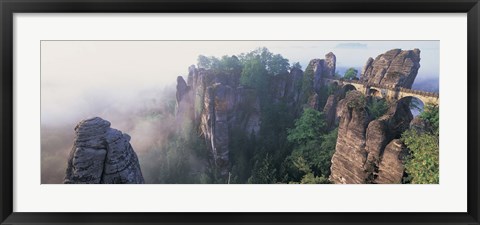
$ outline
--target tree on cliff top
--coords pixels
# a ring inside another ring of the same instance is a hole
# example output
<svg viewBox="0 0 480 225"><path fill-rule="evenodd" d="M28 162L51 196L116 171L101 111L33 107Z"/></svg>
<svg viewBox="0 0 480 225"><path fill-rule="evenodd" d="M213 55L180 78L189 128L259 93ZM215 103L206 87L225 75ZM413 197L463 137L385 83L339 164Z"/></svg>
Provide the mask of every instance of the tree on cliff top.
<svg viewBox="0 0 480 225"><path fill-rule="evenodd" d="M245 65L247 61L259 59L261 64L262 64L269 75L274 76L288 72L290 67L289 60L285 58L279 54L274 54L267 49L268 48L262 47L264 48L257 48L256 50L246 53L240 54L239 58L241 62Z"/></svg>
<svg viewBox="0 0 480 225"><path fill-rule="evenodd" d="M345 73L343 77L344 79L351 80L357 78L358 72L359 71L352 67L348 69Z"/></svg>
<svg viewBox="0 0 480 225"><path fill-rule="evenodd" d="M199 68L203 68L211 71L217 80L222 83L227 84L234 86L238 85L239 80L242 70L243 66L239 59L235 55L231 56L222 56L220 59L215 57L208 57L203 55L199 55L197 59L197 65Z"/></svg>

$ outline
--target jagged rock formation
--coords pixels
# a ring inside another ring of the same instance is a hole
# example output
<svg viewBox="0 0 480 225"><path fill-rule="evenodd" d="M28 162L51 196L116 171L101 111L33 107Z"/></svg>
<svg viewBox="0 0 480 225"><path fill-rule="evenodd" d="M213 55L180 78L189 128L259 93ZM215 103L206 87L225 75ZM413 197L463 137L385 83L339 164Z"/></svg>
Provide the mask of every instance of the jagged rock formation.
<svg viewBox="0 0 480 225"><path fill-rule="evenodd" d="M391 102L388 111L380 118L372 120L365 105L372 97L366 97L358 91L349 92L346 98L339 102L335 112L334 106L338 98L339 94L331 95L328 99L324 109L328 125L338 117L339 121L339 126L336 150L332 159L331 173L330 180L335 183L400 183L403 175L403 158L406 153L405 147L399 139L401 134L410 127L417 127L424 130L424 126L419 120L410 125L413 118L409 107L410 99L403 99L395 102ZM394 49L378 56L375 60L369 58L362 74L362 80L372 83L390 85L394 87L405 87L410 88L414 81L419 67L420 53L418 49L403 51L399 49Z"/></svg>
<svg viewBox="0 0 480 225"><path fill-rule="evenodd" d="M187 120L200 129L202 135L210 148L213 161L219 170L220 174L226 176L229 170L229 139L232 129L239 129L244 131L248 136L251 134L258 134L260 127L260 105L258 97L254 90L240 86L234 86L239 82L230 80L223 81L224 83L219 82L211 71L200 68L199 70L193 65L189 67L188 83L181 76L177 80L177 106L179 107L177 111L177 120L183 125ZM290 89L282 91L282 97L291 97ZM285 80L283 87L287 88L290 83L294 82L293 79ZM189 97L178 98L178 96L187 96ZM193 112L191 113L183 113L181 112Z"/></svg>
<svg viewBox="0 0 480 225"><path fill-rule="evenodd" d="M394 139L399 137L409 126L412 116L409 107L401 102L394 103L389 109L386 114L377 119L372 120L366 107L367 101L371 101L358 91L352 91L348 93L346 98L341 100L338 107L340 118L336 150L332 159L332 163L330 180L336 183L380 183L386 181L385 178L378 178L378 171L383 163L383 174L393 173L393 171L386 171L386 165L392 161L389 155L384 154L387 146L396 141ZM390 151L396 150L391 147Z"/></svg>
<svg viewBox="0 0 480 225"><path fill-rule="evenodd" d="M365 97L359 91L350 91L345 98L339 102L338 109L340 116L340 120L338 130L338 135L335 153L332 158L332 162L330 180L335 183L353 184L364 183L368 176L365 166L368 154L365 148L366 144L366 128L371 119L369 117L366 107Z"/></svg>
<svg viewBox="0 0 480 225"><path fill-rule="evenodd" d="M340 100L345 97L345 93L346 94L344 89L339 89L333 94L329 95L326 102L324 107L323 110L325 117L326 124L328 129L330 129L336 126L339 122L339 115L340 111L336 111Z"/></svg>
<svg viewBox="0 0 480 225"><path fill-rule="evenodd" d="M213 161L219 170L220 174L228 175L229 167L229 149L230 135L233 129L242 130L247 137L257 136L260 130L261 114L259 97L255 90L239 85L239 72L226 75L214 71L196 67L193 65L188 68L188 75L186 81L180 75L177 79L177 120L180 127L189 122L199 129L211 151ZM306 96L311 102L302 102L302 84L305 75L301 69L295 68L280 74L276 74L274 79L270 81L268 93L272 95L271 99L276 103L282 103L286 105L290 115L298 115L305 103L310 103L315 108L324 107L319 105L319 91L322 84L321 77L334 77L336 66L336 56L332 53L327 53L324 59L315 59L311 61L309 66L313 69L312 80L312 88L315 92L310 96Z"/></svg>
<svg viewBox="0 0 480 225"><path fill-rule="evenodd" d="M198 127L210 148L213 161L222 175L228 175L229 167L229 138L233 130L242 130L247 137L257 136L260 130L261 118L260 102L259 97L254 89L239 85L239 77L236 73L225 76L218 76L215 71L197 68L193 65L189 67L187 81L180 75L177 79L177 121L180 126L188 121ZM303 70L293 67L290 71L276 75L271 81L269 94L273 94L271 99L276 103L281 102L287 106L290 114L299 114L301 106L300 99L303 76ZM317 76L335 74L335 55L328 53L325 59L315 61Z"/></svg>
<svg viewBox="0 0 480 225"><path fill-rule="evenodd" d="M308 67L312 68L314 73L313 76L313 83L314 89L318 94L322 85L322 80L320 79L327 77L334 77L336 68L336 56L331 52L330 52L325 55L325 59L314 59L310 61Z"/></svg>
<svg viewBox="0 0 480 225"><path fill-rule="evenodd" d="M177 123L180 127L185 120L186 119L191 121L194 117L194 108L192 108L193 98L191 85L190 87L181 76L178 76L177 79L176 95L177 105L177 119L181 119L182 120L177 120Z"/></svg>
<svg viewBox="0 0 480 225"><path fill-rule="evenodd" d="M69 157L64 183L69 184L137 184L144 183L144 181L137 156L129 142L130 136L110 127L110 122L97 117L81 121L75 128L76 137Z"/></svg>
<svg viewBox="0 0 480 225"><path fill-rule="evenodd" d="M379 166L379 171L374 183L389 184L401 184L404 172L404 159L408 152L406 147L400 139L394 139L386 146L383 154L381 162Z"/></svg>
<svg viewBox="0 0 480 225"><path fill-rule="evenodd" d="M411 88L420 67L420 49L408 50L392 49L376 57L375 60L371 58L368 59L361 73L361 80L372 83L392 86L397 87Z"/></svg>
<svg viewBox="0 0 480 225"><path fill-rule="evenodd" d="M289 114L298 117L302 107L310 107L324 112L329 130L339 123L336 149L332 161L330 180L335 183L396 183L402 180L403 172L403 156L405 147L399 144L398 138L409 126L412 117L407 100L389 103L389 109L382 117L374 119L366 105L374 98L357 91L350 91L341 87L326 99L324 78L335 77L336 59L334 53L327 53L324 59L314 59L310 61L306 72L296 68L275 75L268 85L268 100L288 106ZM211 157L221 175L227 176L230 169L230 140L234 130L243 132L247 136L259 134L261 121L260 99L255 90L239 85L239 72L231 74L189 66L187 80L180 76L177 80L177 119L181 125L187 121L194 125L193 129L199 129L210 149ZM410 88L413 83L419 69L420 53L418 49L403 51L399 49L394 49L368 60L362 72L361 80L365 82L396 87Z"/></svg>
<svg viewBox="0 0 480 225"><path fill-rule="evenodd" d="M368 124L366 132L366 144L367 158L366 169L372 174L367 182L377 183L382 182L382 179L378 180L376 178L381 163L384 163L386 146L390 145L395 138L399 138L402 133L409 128L409 124L413 117L410 110L409 105L402 102L395 102L390 107L386 114Z"/></svg>
<svg viewBox="0 0 480 225"><path fill-rule="evenodd" d="M290 72L285 74L277 75L276 79L273 80L274 83L272 92L274 96L274 100L277 102L284 102L290 107L297 105L298 103L301 90L300 85L301 87L303 76L303 70L296 68L292 68Z"/></svg>
<svg viewBox="0 0 480 225"><path fill-rule="evenodd" d="M205 97L205 110L202 116L201 128L205 138L209 140L216 167L222 168L221 173L223 175L228 172L229 160L228 156L229 152L228 146L229 142L229 135L228 118L233 109L233 105L235 97L233 90L231 87L221 84L215 84L215 85L208 87Z"/></svg>
<svg viewBox="0 0 480 225"><path fill-rule="evenodd" d="M304 103L307 108L308 107L318 110L322 110L325 104L325 98L321 99L326 94L321 92L322 87L325 87L324 83L323 78L331 78L335 76L336 64L336 57L331 51L325 55L325 59L312 59L307 66L305 73L303 84L295 86L299 89L308 90L310 91L302 92L301 100L303 105ZM311 85L311 87L305 87L301 85Z"/></svg>
<svg viewBox="0 0 480 225"><path fill-rule="evenodd" d="M222 175L228 175L229 159L229 136L233 127L241 129L247 134L258 134L260 127L260 108L257 96L253 90L239 87L235 90L229 86L218 83L208 87L205 95L204 110L201 116L201 120L200 127L203 135L208 142L210 146L215 165L219 168Z"/></svg>

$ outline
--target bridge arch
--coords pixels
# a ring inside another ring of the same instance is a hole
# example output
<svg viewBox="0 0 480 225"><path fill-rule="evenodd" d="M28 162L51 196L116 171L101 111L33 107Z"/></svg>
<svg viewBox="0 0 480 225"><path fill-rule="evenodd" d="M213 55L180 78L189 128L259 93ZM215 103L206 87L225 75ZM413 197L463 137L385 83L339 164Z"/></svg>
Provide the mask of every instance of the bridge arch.
<svg viewBox="0 0 480 225"><path fill-rule="evenodd" d="M357 90L357 89L354 85L350 84L345 84L344 86L343 84L343 89L346 94L348 91Z"/></svg>
<svg viewBox="0 0 480 225"><path fill-rule="evenodd" d="M405 96L399 99L398 102L399 103L403 104L407 104L413 116L415 117L420 114L424 110L425 106L426 103L421 99L415 96L411 95L407 96Z"/></svg>
<svg viewBox="0 0 480 225"><path fill-rule="evenodd" d="M420 91L411 90L409 91L404 91L399 93L399 99L407 97L412 97L416 98L420 100L425 104L431 104L438 105L439 101L439 99L438 94L429 93Z"/></svg>
<svg viewBox="0 0 480 225"><path fill-rule="evenodd" d="M384 93L383 95L382 90L374 87L371 87L367 89L367 95L379 98L384 98Z"/></svg>
<svg viewBox="0 0 480 225"><path fill-rule="evenodd" d="M433 92L429 92L400 87L396 87L389 85L385 85L379 84L369 83L362 81L355 80L331 79L324 78L325 82L332 85L337 85L338 90L342 90L343 94L351 90L356 90L366 95L374 96L384 98L393 101L397 101L403 98L408 97L414 97L419 99L423 104L423 105L428 104L439 105L439 97L438 93Z"/></svg>

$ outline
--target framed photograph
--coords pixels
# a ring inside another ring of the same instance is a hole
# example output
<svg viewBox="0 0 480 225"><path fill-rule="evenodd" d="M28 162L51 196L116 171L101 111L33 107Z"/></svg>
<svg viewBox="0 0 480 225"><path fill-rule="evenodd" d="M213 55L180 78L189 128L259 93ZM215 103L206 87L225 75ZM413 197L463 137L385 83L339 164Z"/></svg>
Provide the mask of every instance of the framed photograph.
<svg viewBox="0 0 480 225"><path fill-rule="evenodd" d="M309 1L168 1L162 0L142 1L1 1L1 103L1 224L296 224L479 224L479 161L478 148L479 0L453 1Z"/></svg>

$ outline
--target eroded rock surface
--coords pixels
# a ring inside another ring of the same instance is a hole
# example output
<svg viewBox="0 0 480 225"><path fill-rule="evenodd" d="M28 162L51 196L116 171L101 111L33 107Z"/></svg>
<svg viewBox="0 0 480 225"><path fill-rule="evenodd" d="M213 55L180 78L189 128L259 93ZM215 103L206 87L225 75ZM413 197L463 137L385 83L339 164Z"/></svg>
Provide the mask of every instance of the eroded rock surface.
<svg viewBox="0 0 480 225"><path fill-rule="evenodd" d="M377 175L382 163L384 164L384 174L388 173L385 166L390 162L383 162L385 154L387 144L401 135L408 128L413 117L407 104L403 102L396 102L392 104L387 112L379 118L373 120L365 107L366 102L371 101L370 97L366 97L357 91L347 93L347 97L339 102L338 113L340 120L336 150L332 159L332 174L330 178L333 183L383 183L386 179L377 179ZM386 160L390 160L387 153Z"/></svg>
<svg viewBox="0 0 480 225"><path fill-rule="evenodd" d="M386 114L379 118L370 122L366 131L366 140L367 162L365 167L370 174L368 182L382 183L382 180L375 180L380 166L383 162L385 156L384 154L387 145L393 140L400 137L403 132L409 128L409 124L413 117L409 107L405 102L395 102L390 107Z"/></svg>
<svg viewBox="0 0 480 225"><path fill-rule="evenodd" d="M374 182L382 184L401 184L405 168L404 167L404 159L408 152L406 147L401 140L397 139L393 139L385 148L379 168L378 174Z"/></svg>
<svg viewBox="0 0 480 225"><path fill-rule="evenodd" d="M369 58L364 67L361 74L361 80L370 83L380 84L395 87L411 88L420 67L420 50L416 49L410 50L392 49L376 57L375 59Z"/></svg>
<svg viewBox="0 0 480 225"><path fill-rule="evenodd" d="M258 96L254 90L246 87L238 86L238 82L234 77L224 80L216 78L212 71L203 69L198 69L193 65L189 67L188 83L180 76L177 80L177 121L181 124L189 123L195 125L189 129L200 128L202 136L204 137L210 149L213 160L221 175L228 176L229 166L229 141L229 137L233 129L243 130L248 137L251 134L258 134L260 127L260 105ZM292 94L289 88L294 79L299 79L289 75L284 78L286 79L277 84L279 98L283 99L290 98Z"/></svg>
<svg viewBox="0 0 480 225"><path fill-rule="evenodd" d="M339 102L339 109L340 118L338 130L338 135L335 152L332 158L332 162L330 179L333 183L346 184L356 184L365 183L368 176L365 166L368 154L365 148L366 136L366 128L370 120L366 107L365 97L359 91L352 91L348 93L346 97Z"/></svg>
<svg viewBox="0 0 480 225"><path fill-rule="evenodd" d="M402 133L411 126L420 129L426 129L420 121L412 121L413 117L409 107L410 101L405 99L388 103L390 107L386 113L377 119L373 119L365 107L352 107L362 99L366 99L366 103L375 97L366 97L357 91L353 91L337 104L336 116L340 120L336 150L332 159L330 180L335 183L400 183L403 175L403 163L401 159L405 153L405 147L399 139ZM395 87L411 88L420 67L420 49L409 50L393 49L376 57L375 59L369 58L366 63L361 76L362 81L374 84L380 84ZM327 101L324 111L328 122L334 119L334 112L332 108L335 102L333 94Z"/></svg>
<svg viewBox="0 0 480 225"><path fill-rule="evenodd" d="M69 157L64 183L69 184L137 184L144 183L144 181L137 156L129 142L130 136L110 127L110 122L97 117L81 121L75 128L76 137Z"/></svg>
<svg viewBox="0 0 480 225"><path fill-rule="evenodd" d="M330 52L325 55L325 59L314 59L310 61L308 67L312 68L314 73L313 76L313 84L315 92L319 93L320 89L322 85L322 78L331 77L335 76L336 64L336 56L331 52Z"/></svg>

